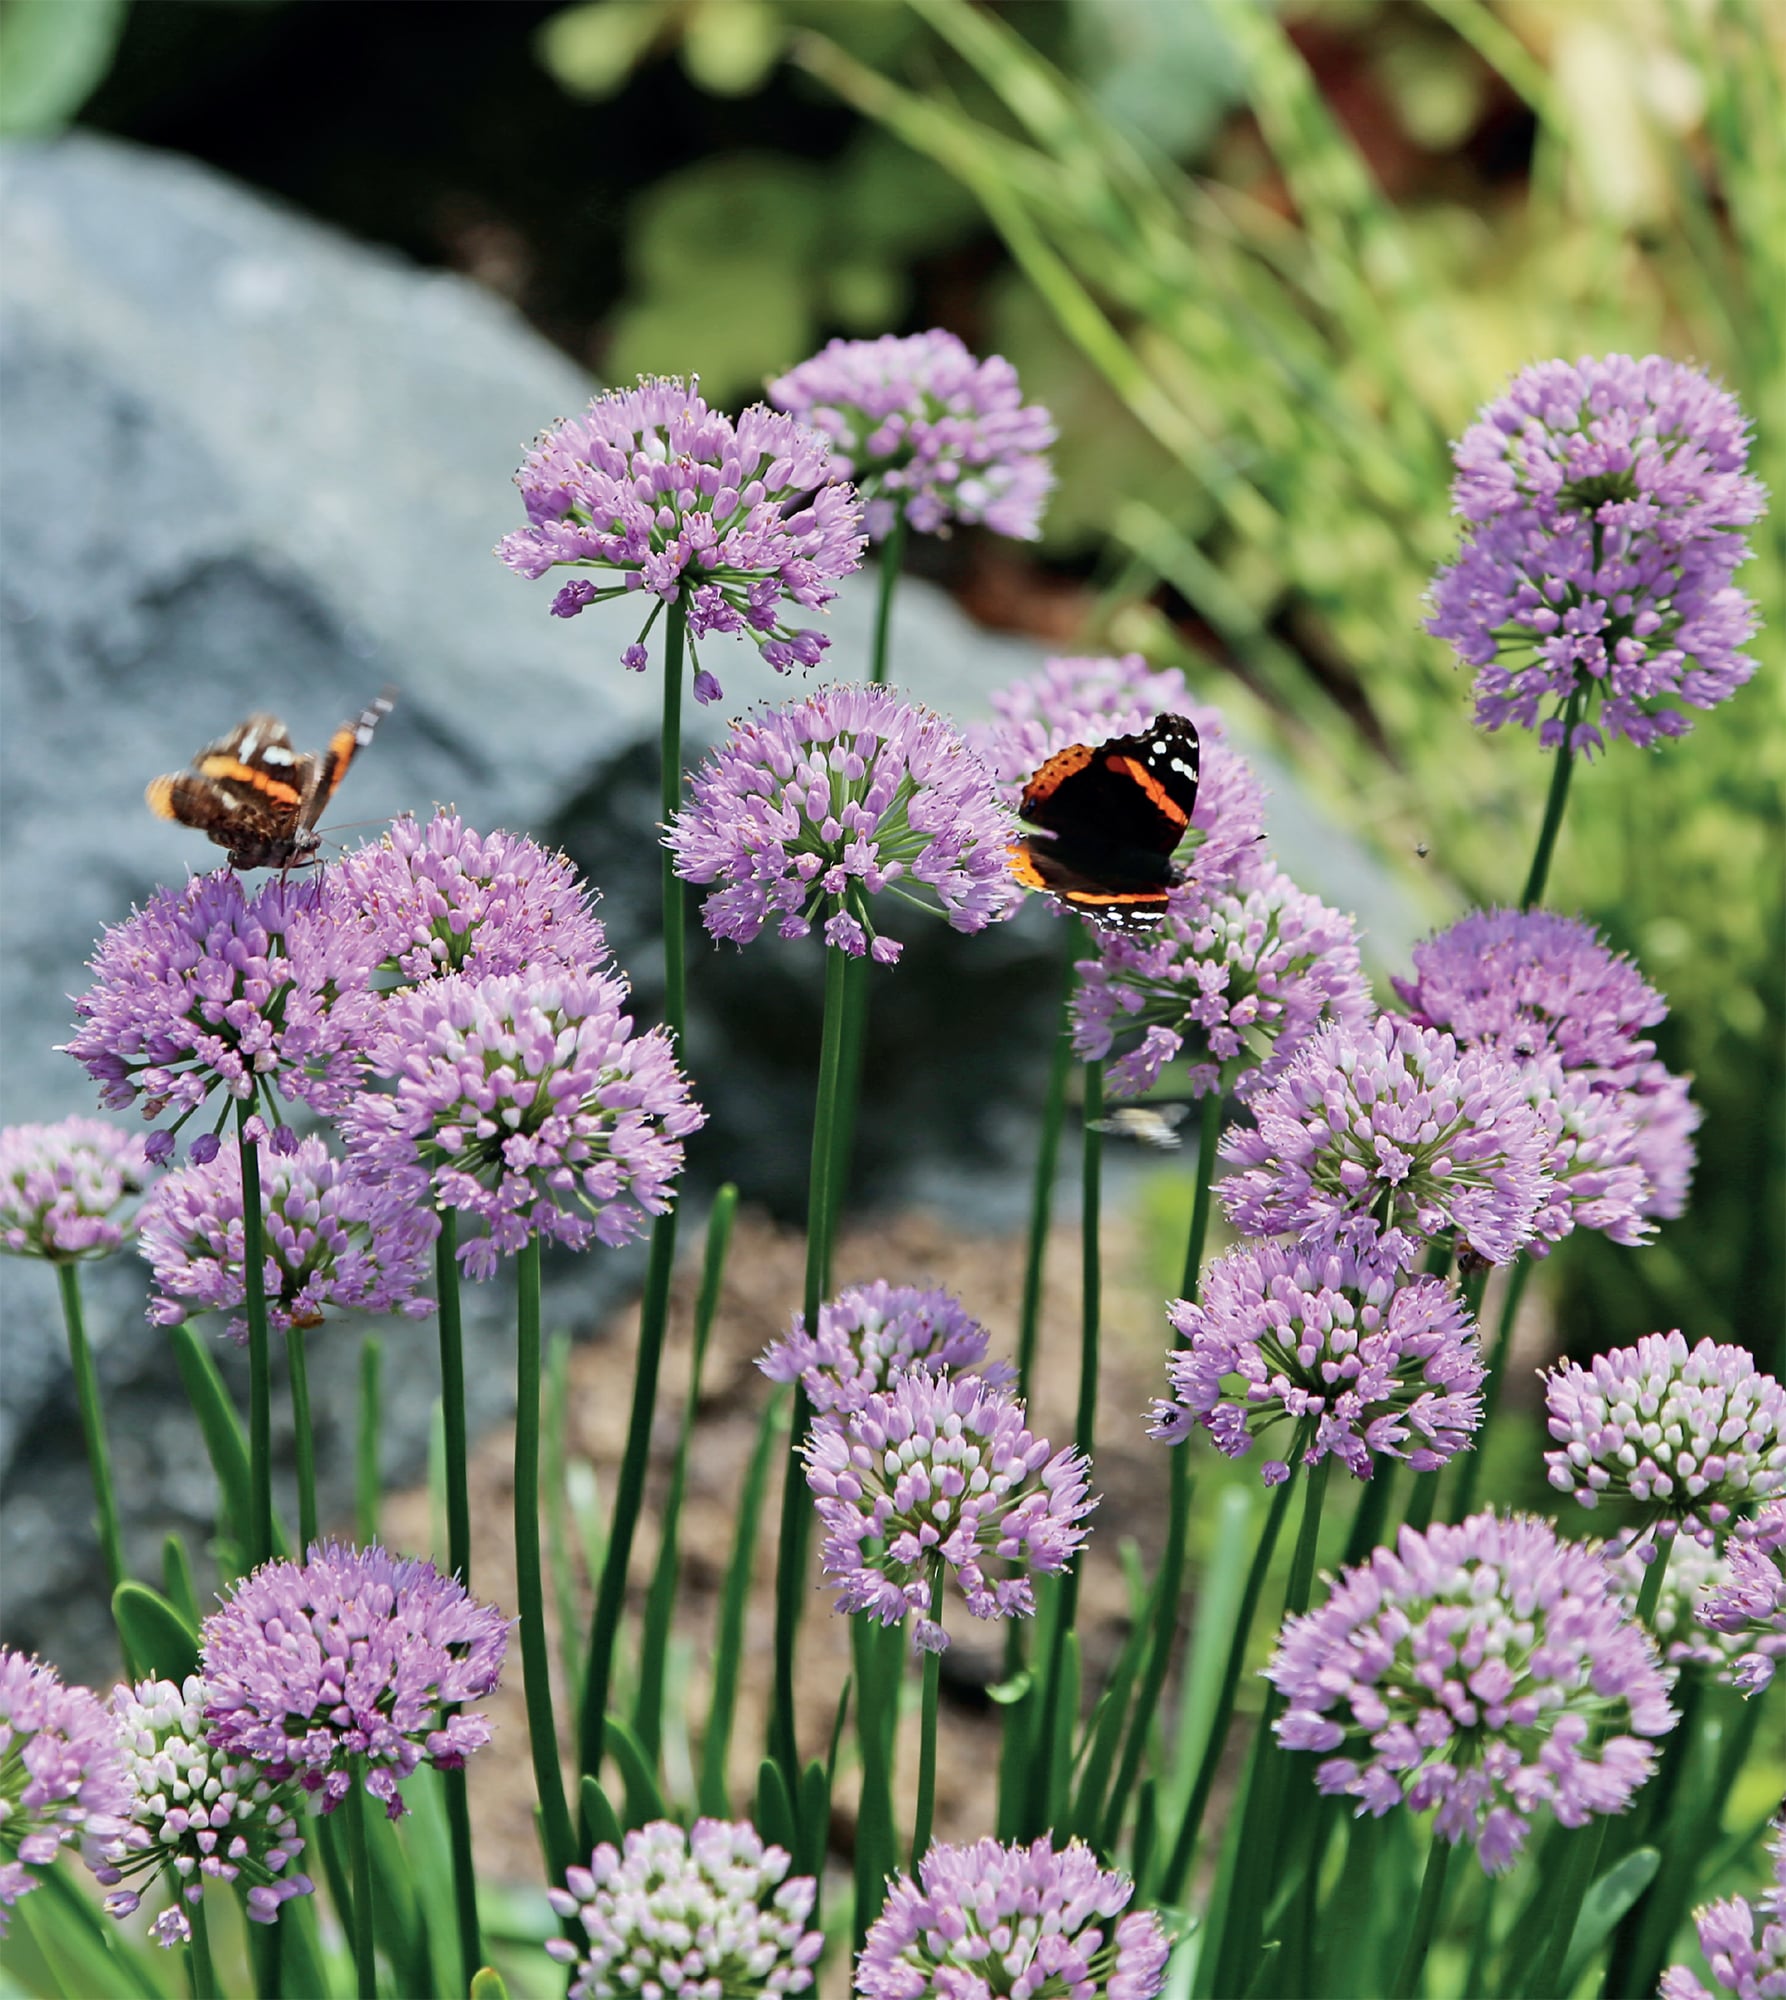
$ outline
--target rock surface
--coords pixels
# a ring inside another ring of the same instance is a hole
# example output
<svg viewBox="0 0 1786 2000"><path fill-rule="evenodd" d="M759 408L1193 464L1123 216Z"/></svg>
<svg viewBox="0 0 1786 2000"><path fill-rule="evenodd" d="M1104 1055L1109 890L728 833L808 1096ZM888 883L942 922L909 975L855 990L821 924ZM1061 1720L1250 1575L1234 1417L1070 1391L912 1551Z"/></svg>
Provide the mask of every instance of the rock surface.
<svg viewBox="0 0 1786 2000"><path fill-rule="evenodd" d="M624 606L561 622L545 615L550 586L517 580L489 552L521 515L508 478L532 432L582 402L590 383L503 304L472 285L349 241L181 158L81 135L0 152L0 415L7 455L0 495L0 842L0 1001L6 1027L5 1120L49 1119L92 1106L87 1081L56 1053L94 936L155 885L211 864L215 850L143 809L142 785L257 706L283 712L300 741L315 742L385 683L400 700L337 802L338 830L451 800L475 823L529 827L564 843L602 889L612 943L652 1013L656 884L655 679L617 669L633 624ZM1010 1220L1024 1202L1019 1161L1058 982L1054 927L1038 913L981 941L923 934L897 977L877 988L859 1161L862 1186L885 1199L923 1196L973 1220ZM0 1498L7 1640L45 1648L74 1673L104 1671L108 1644L84 1466L49 1272L0 1259ZM816 951L716 952L695 936L691 1062L714 1118L690 1162L695 1191L729 1173L756 1199L799 1213L820 986ZM141 1318L141 1273L126 1262L92 1273L88 1294L134 1564L153 1576L164 1531L203 1535L211 1482L161 1336ZM1037 647L975 631L940 593L914 583L899 601L893 678L964 719L1040 655ZM1281 780L1277 845L1287 867L1370 922L1381 949L1398 950L1412 924L1356 847L1310 819ZM386 1334L386 1466L412 1475L424 1451L435 1378L430 1328L394 1323ZM311 1340L327 1494L338 1510L351 1448L357 1329L329 1330ZM552 1273L548 1320L587 1333L637 1278L637 1258L605 1253ZM469 1299L474 1421L511 1403L507 1289L496 1284ZM690 717L696 732L783 688L741 643L712 649L728 705ZM858 578L829 620L838 671L862 670L873 586Z"/></svg>

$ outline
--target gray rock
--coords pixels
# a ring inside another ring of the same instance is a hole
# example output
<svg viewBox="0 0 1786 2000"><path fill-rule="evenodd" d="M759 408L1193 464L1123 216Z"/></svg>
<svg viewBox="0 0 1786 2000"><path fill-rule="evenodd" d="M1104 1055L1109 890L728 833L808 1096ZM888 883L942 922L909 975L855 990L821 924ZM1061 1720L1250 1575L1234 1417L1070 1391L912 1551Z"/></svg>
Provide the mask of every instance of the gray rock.
<svg viewBox="0 0 1786 2000"><path fill-rule="evenodd" d="M212 864L216 850L145 812L142 785L253 708L273 706L311 743L387 682L401 698L338 800L338 821L358 824L452 800L476 823L527 827L564 841L603 889L613 945L654 1008L656 680L617 669L634 622L623 606L560 622L545 614L550 585L518 581L489 552L521 515L508 479L530 435L588 395L587 379L487 293L343 238L181 158L75 135L0 151L0 414L7 454L0 494L0 841L0 1001L5 1027L4 1119L49 1119L92 1105L91 1086L52 1046L65 1037L94 936L155 885ZM925 935L877 1006L860 1156L864 1184L887 1197L940 1188L969 1219L1010 1220L1023 1202L1012 1148L1026 1128L1057 983L1058 932L1038 916L973 945ZM7 1639L47 1650L74 1673L102 1672L109 1648L81 1451L50 1273L0 1259L0 1485ZM817 952L715 953L696 933L691 1061L714 1118L690 1162L696 1188L733 1174L751 1196L799 1212L818 1015ZM154 1576L163 1532L204 1535L210 1479L162 1337L143 1320L141 1272L123 1263L91 1274L90 1307L134 1565ZM938 592L913 584L899 602L894 678L965 719L1039 649L975 631ZM431 1329L387 1327L386 1471L415 1476L436 1383ZM1410 925L1358 848L1302 817L1284 859L1395 934ZM338 1519L352 1438L356 1331L312 1337L327 1499ZM469 1295L473 1420L488 1422L511 1403L507 1289L498 1284ZM552 1322L585 1334L637 1280L637 1256L605 1254L556 1268L547 1305ZM839 670L862 671L873 585L858 578L830 621ZM747 646L711 649L731 707L779 691ZM723 727L724 709L691 715L692 737Z"/></svg>

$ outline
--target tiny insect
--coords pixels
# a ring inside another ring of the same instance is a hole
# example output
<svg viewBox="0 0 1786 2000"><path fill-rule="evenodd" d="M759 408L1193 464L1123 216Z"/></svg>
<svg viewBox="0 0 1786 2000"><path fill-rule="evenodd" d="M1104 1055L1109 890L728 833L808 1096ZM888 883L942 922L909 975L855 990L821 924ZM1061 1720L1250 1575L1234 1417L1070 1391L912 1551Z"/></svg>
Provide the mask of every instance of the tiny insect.
<svg viewBox="0 0 1786 2000"><path fill-rule="evenodd" d="M225 736L198 752L189 771L154 778L144 794L153 813L203 832L213 843L226 849L231 867L289 869L313 865L321 842L315 824L332 799L357 752L368 744L379 722L393 705L388 691L335 731L322 753L296 752L284 722L268 713L253 714Z"/></svg>
<svg viewBox="0 0 1786 2000"><path fill-rule="evenodd" d="M1182 1142L1176 1129L1187 1117L1189 1107L1181 1102L1155 1105L1141 1104L1118 1107L1107 1116L1086 1121L1088 1129L1112 1136L1127 1138L1162 1151L1178 1150Z"/></svg>
<svg viewBox="0 0 1786 2000"><path fill-rule="evenodd" d="M1414 852L1417 858L1426 859L1430 851L1426 842L1420 841L1415 844Z"/></svg>

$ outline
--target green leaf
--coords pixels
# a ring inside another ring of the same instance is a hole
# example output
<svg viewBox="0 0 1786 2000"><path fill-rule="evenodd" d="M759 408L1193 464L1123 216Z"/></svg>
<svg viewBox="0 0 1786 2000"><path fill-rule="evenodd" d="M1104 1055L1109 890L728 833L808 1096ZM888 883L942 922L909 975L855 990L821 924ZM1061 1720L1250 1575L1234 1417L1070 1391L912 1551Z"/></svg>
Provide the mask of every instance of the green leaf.
<svg viewBox="0 0 1786 2000"><path fill-rule="evenodd" d="M1011 1678L992 1684L986 1689L987 1698L997 1706L1013 1706L1026 1699L1035 1683L1035 1676L1032 1670L1026 1667Z"/></svg>
<svg viewBox="0 0 1786 2000"><path fill-rule="evenodd" d="M9 0L0 14L0 135L15 136L46 134L59 129L71 119L109 71L128 14L128 0Z"/></svg>
<svg viewBox="0 0 1786 2000"><path fill-rule="evenodd" d="M249 1468L247 1448L239 1417L214 1360L189 1324L171 1328L170 1337L179 1373L196 1416L219 1487L219 1531L240 1547L249 1517ZM283 1556L288 1549L277 1518L273 1525L275 1554Z"/></svg>
<svg viewBox="0 0 1786 2000"><path fill-rule="evenodd" d="M771 1462L791 1422L791 1402L785 1393L774 1396L765 1409L739 1501L736 1535L728 1562L715 1641L712 1692L697 1791L702 1812L717 1817L730 1817L727 1765L744 1640L745 1618L752 1568Z"/></svg>
<svg viewBox="0 0 1786 2000"><path fill-rule="evenodd" d="M822 1873L829 1835L831 1788L829 1773L821 1761L813 1758L806 1766L801 1779L798 1815L799 1841L793 1851L793 1873L818 1878Z"/></svg>
<svg viewBox="0 0 1786 2000"><path fill-rule="evenodd" d="M682 61L690 77L703 91L722 96L742 96L762 88L780 56L785 33L775 10L755 0L708 0L689 15L682 46Z"/></svg>
<svg viewBox="0 0 1786 2000"><path fill-rule="evenodd" d="M493 1967L486 1966L479 1969L471 1980L469 1990L469 2000L508 2000L508 1990L501 1976Z"/></svg>
<svg viewBox="0 0 1786 2000"><path fill-rule="evenodd" d="M580 1809L584 1830L591 1845L608 1844L618 1847L623 1843L625 1829L605 1789L593 1776L583 1776L580 1789Z"/></svg>
<svg viewBox="0 0 1786 2000"><path fill-rule="evenodd" d="M630 1725L621 1717L609 1711L605 1724L605 1745L620 1771L625 1795L625 1823L629 1829L644 1825L647 1821L667 1817L667 1811L653 1771L651 1760Z"/></svg>
<svg viewBox="0 0 1786 2000"><path fill-rule="evenodd" d="M148 1586L128 1580L118 1586L113 1596L113 1616L133 1658L143 1672L179 1685L200 1669L198 1627L188 1622L169 1600Z"/></svg>
<svg viewBox="0 0 1786 2000"><path fill-rule="evenodd" d="M162 1562L164 1594L181 1617L196 1633L202 1621L192 1569L183 1539L179 1534L170 1532L164 1539Z"/></svg>
<svg viewBox="0 0 1786 2000"><path fill-rule="evenodd" d="M594 0L594 4L570 6L545 20L534 36L535 57L568 95L597 101L614 95L646 56L664 17L651 0Z"/></svg>
<svg viewBox="0 0 1786 2000"><path fill-rule="evenodd" d="M1632 1851L1596 1880L1584 1900L1576 1921L1564 1967L1560 1991L1571 1994L1581 1978L1590 1960L1655 1877L1662 1857L1656 1848L1645 1846Z"/></svg>
<svg viewBox="0 0 1786 2000"><path fill-rule="evenodd" d="M793 1807L784 1778L777 1763L773 1759L765 1758L759 1768L755 1822L759 1832L765 1840L794 1852L797 1835Z"/></svg>

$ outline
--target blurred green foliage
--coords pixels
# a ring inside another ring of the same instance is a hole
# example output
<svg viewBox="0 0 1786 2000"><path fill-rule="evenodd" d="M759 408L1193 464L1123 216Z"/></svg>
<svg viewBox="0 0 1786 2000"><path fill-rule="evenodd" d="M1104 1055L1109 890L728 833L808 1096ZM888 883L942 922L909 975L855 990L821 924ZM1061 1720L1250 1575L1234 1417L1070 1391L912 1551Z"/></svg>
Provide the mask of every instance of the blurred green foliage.
<svg viewBox="0 0 1786 2000"><path fill-rule="evenodd" d="M973 191L1022 275L997 312L999 342L1064 417L1063 471L1090 491L1064 495L1055 536L1107 536L1110 632L1184 650L1173 628L1132 608L1169 588L1269 706L1306 782L1368 830L1439 915L1518 894L1549 768L1528 735L1471 728L1465 676L1420 624L1430 572L1453 551L1447 443L1517 367L1548 354L1659 349L1698 359L1731 383L1756 421L1756 467L1775 493L1786 491L1786 77L1757 0L1490 10L1473 0L1382 10L1380 87L1411 94L1410 130L1441 139L1488 85L1523 104L1535 134L1529 174L1464 203L1434 175L1420 194L1392 203L1281 21L1251 0L1210 0L1251 115L1212 179L1187 175L1001 17L960 0L909 0L930 36L878 66L818 32L795 41L797 62ZM1692 1210L1639 1257L1585 1240L1557 1261L1568 1330L1588 1345L1676 1324L1771 1351L1786 1311L1781 1255L1782 797L1786 744L1778 728L1786 516L1776 508L1743 580L1763 603L1759 680L1677 745L1649 756L1619 745L1578 784L1551 900L1590 913L1671 997L1662 1053L1694 1073L1707 1120Z"/></svg>
<svg viewBox="0 0 1786 2000"><path fill-rule="evenodd" d="M0 0L0 137L38 136L58 129L70 119L103 78L110 65L127 16L129 0Z"/></svg>

